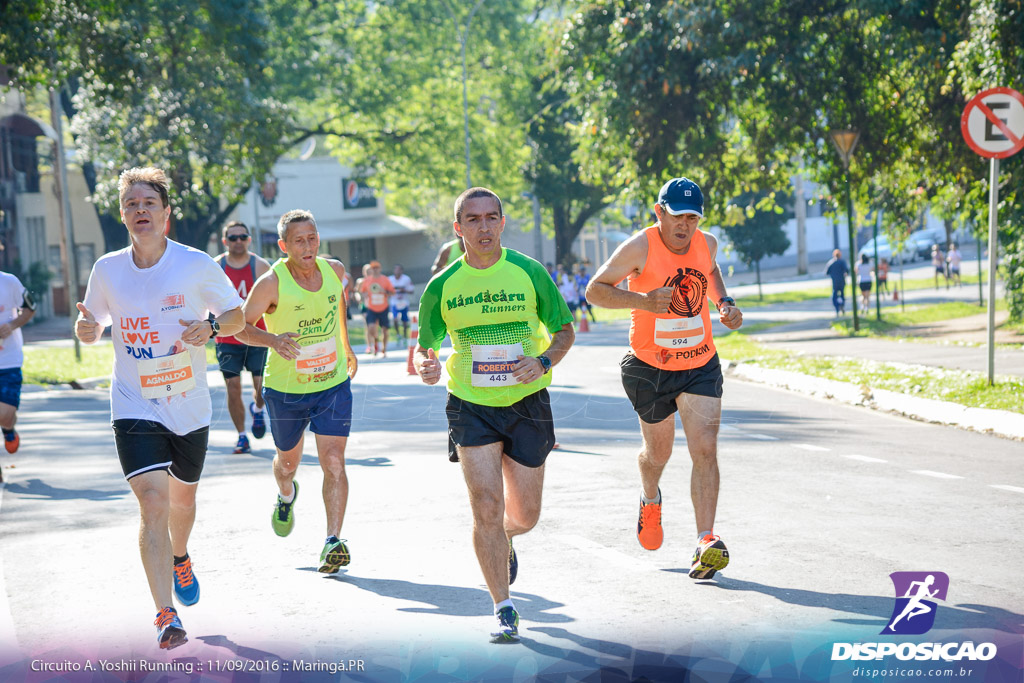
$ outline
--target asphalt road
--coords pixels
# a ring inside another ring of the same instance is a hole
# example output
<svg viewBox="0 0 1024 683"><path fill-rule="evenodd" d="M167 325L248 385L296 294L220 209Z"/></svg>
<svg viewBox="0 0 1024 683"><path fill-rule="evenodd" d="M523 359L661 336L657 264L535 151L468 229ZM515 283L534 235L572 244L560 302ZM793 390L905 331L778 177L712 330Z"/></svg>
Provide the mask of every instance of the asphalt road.
<svg viewBox="0 0 1024 683"><path fill-rule="evenodd" d="M405 374L405 356L363 363L354 386L355 413L347 460L351 491L344 532L353 554L352 565L332 579L314 571L326 524L317 491L321 477L310 438L298 479L305 487L296 507L296 530L285 540L273 535L269 521L274 495L269 434L250 455L230 455L233 433L225 411L220 373L211 373L216 414L190 550L202 588L201 602L180 612L191 642L167 655L156 650L152 608L136 545L139 512L116 462L105 391L54 391L25 394L21 414L22 450L7 457L0 520L4 593L0 594L0 681L105 680L78 673L32 672L34 659L54 665L110 658L194 667L183 680L338 680L325 668L335 661L362 660L363 672L348 672L354 680L582 680L600 671L606 681L632 678L728 680L739 671L778 681L818 666L816 680L850 680L853 662L823 662L834 641L877 641L893 610L892 571L943 571L950 576L950 591L927 638L999 642L1008 676L1019 675L1024 616L1021 537L1024 532L1024 471L1018 442L905 419L727 379L720 445L721 491L716 531L729 546L733 561L716 582L697 583L685 576L695 541L685 440L678 429L676 454L662 480L666 542L659 552L644 551L636 541L638 427L619 383L617 364L626 346L621 323L579 335L577 346L556 370L552 393L560 449L548 459L544 509L539 527L516 542L521 568L512 594L521 614L522 645L490 646L491 604L471 547L471 520L460 470L445 459L444 389L424 386ZM300 676L289 670L300 657L322 668ZM253 671L241 678L231 667Z"/></svg>

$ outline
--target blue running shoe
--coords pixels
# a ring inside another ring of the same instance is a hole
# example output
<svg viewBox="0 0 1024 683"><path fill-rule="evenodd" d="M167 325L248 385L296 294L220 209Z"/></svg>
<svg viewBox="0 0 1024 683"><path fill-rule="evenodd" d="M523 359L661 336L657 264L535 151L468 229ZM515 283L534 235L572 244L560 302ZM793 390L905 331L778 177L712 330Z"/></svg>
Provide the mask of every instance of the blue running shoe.
<svg viewBox="0 0 1024 683"><path fill-rule="evenodd" d="M238 440L232 454L242 454L251 452L250 444L246 435L239 435Z"/></svg>
<svg viewBox="0 0 1024 683"><path fill-rule="evenodd" d="M519 615L513 607L504 607L499 610L497 616L499 628L497 632L491 632L491 643L515 643L519 642L518 629L519 619Z"/></svg>
<svg viewBox="0 0 1024 683"><path fill-rule="evenodd" d="M265 409L257 413L255 410L255 402L250 402L249 407L249 411L252 417L252 425L251 430L254 437L260 439L264 437L266 433L266 423L264 417Z"/></svg>
<svg viewBox="0 0 1024 683"><path fill-rule="evenodd" d="M186 643L188 639L176 611L173 607L163 607L157 615L154 623L158 631L158 641L160 649L173 649Z"/></svg>
<svg viewBox="0 0 1024 683"><path fill-rule="evenodd" d="M200 595L200 587L197 580L194 575L190 558L186 557L184 561L174 565L174 592L179 601L182 605L189 606L193 605L198 602Z"/></svg>
<svg viewBox="0 0 1024 683"><path fill-rule="evenodd" d="M518 561L511 539L509 543L510 547L508 567L509 565L509 585L512 585L516 581L518 570Z"/></svg>

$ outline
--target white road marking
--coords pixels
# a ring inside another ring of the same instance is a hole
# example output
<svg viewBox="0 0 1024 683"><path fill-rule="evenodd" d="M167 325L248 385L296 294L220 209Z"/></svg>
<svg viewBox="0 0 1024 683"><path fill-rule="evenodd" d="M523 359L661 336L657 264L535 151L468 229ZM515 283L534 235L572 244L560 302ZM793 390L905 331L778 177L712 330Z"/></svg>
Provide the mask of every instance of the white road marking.
<svg viewBox="0 0 1024 683"><path fill-rule="evenodd" d="M1024 488L1008 485L990 485L992 488L1014 492L1020 493L1024 493Z"/></svg>
<svg viewBox="0 0 1024 683"><path fill-rule="evenodd" d="M745 433L745 436L752 439L766 441L776 441L780 438L772 436L758 433Z"/></svg>
<svg viewBox="0 0 1024 683"><path fill-rule="evenodd" d="M803 444L799 443L797 444L793 444L794 447L804 450L814 452L828 452L832 449L824 447L808 444Z"/></svg>
<svg viewBox="0 0 1024 683"><path fill-rule="evenodd" d="M744 437L757 440L770 441L774 441L779 440L779 438L763 434L748 432L730 424L721 424L720 427L721 431L735 432Z"/></svg>
<svg viewBox="0 0 1024 683"><path fill-rule="evenodd" d="M963 479L964 477L957 475L927 470L913 470L912 473L924 475L942 479Z"/></svg>
<svg viewBox="0 0 1024 683"><path fill-rule="evenodd" d="M886 460L872 457L868 456L858 455L844 455L843 457L850 459L864 462L875 463L884 463L888 461Z"/></svg>
<svg viewBox="0 0 1024 683"><path fill-rule="evenodd" d="M598 557L606 564L611 563L630 570L650 570L656 568L649 564L641 562L635 558L609 548L584 537L576 535L563 534L557 537L578 549Z"/></svg>

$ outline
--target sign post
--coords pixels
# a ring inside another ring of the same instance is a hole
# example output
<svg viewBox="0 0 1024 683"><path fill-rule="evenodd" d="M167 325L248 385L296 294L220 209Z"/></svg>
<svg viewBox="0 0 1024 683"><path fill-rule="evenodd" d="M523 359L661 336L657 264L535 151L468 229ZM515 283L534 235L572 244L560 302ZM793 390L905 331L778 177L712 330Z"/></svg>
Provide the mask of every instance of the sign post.
<svg viewBox="0 0 1024 683"><path fill-rule="evenodd" d="M965 107L961 119L961 132L969 147L980 155L990 159L989 230L989 286L988 313L988 385L994 384L995 283L998 257L998 223L997 218L999 166L1000 159L1009 157L1024 148L1024 95L1010 88L999 87L983 91L970 100Z"/></svg>

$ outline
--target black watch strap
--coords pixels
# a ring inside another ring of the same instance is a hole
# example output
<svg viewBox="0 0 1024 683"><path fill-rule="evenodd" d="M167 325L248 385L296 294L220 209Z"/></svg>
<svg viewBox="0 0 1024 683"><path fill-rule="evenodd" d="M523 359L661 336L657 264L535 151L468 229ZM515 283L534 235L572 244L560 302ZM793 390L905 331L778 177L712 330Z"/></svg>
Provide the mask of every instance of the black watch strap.
<svg viewBox="0 0 1024 683"><path fill-rule="evenodd" d="M218 321L212 318L208 319L211 325L211 338L217 336L220 331L220 325Z"/></svg>
<svg viewBox="0 0 1024 683"><path fill-rule="evenodd" d="M550 359L546 355L542 354L537 357L543 367L545 374L551 371L552 364Z"/></svg>

